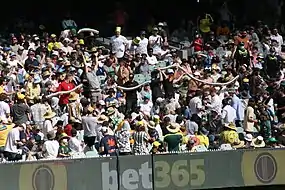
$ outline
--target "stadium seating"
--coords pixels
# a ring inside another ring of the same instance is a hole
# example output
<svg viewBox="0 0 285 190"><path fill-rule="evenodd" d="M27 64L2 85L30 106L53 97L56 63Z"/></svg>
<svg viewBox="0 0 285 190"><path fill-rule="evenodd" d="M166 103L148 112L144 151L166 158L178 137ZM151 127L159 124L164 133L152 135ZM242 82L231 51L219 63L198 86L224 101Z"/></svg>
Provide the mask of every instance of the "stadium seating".
<svg viewBox="0 0 285 190"><path fill-rule="evenodd" d="M142 74L135 74L134 76L134 80L138 82L140 84L144 83L146 81L146 77Z"/></svg>
<svg viewBox="0 0 285 190"><path fill-rule="evenodd" d="M106 79L106 76L105 75L101 75L99 76L98 77L98 78L101 84L103 83L103 85Z"/></svg>
<svg viewBox="0 0 285 190"><path fill-rule="evenodd" d="M164 61L160 61L160 62L157 63L159 64L156 64L158 68L166 67L167 65L168 64Z"/></svg>
<svg viewBox="0 0 285 190"><path fill-rule="evenodd" d="M156 65L150 65L149 68L151 72L155 70L156 69Z"/></svg>
<svg viewBox="0 0 285 190"><path fill-rule="evenodd" d="M97 151L88 151L85 153L86 157L98 157L99 155Z"/></svg>

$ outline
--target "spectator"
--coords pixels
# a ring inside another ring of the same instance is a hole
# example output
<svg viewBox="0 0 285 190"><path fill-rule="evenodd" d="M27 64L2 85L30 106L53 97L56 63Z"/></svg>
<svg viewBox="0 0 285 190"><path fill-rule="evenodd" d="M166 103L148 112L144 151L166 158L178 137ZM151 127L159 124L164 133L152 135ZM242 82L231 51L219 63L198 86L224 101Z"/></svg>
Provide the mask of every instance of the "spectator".
<svg viewBox="0 0 285 190"><path fill-rule="evenodd" d="M14 123L26 123L29 119L30 121L30 115L31 111L30 107L26 104L25 95L21 94L22 93L17 93L17 101L11 108L11 114Z"/></svg>
<svg viewBox="0 0 285 190"><path fill-rule="evenodd" d="M135 132L133 134L132 138L134 139L133 152L135 154L144 154L148 153L148 145L149 137L147 133L145 128L144 123L143 121L139 121L136 126Z"/></svg>
<svg viewBox="0 0 285 190"><path fill-rule="evenodd" d="M104 137L101 139L100 146L99 150L100 154L104 155L108 155L113 156L117 155L117 143L115 137L115 136L109 134L109 129L107 127L103 127L101 130Z"/></svg>
<svg viewBox="0 0 285 190"><path fill-rule="evenodd" d="M179 145L182 141L182 134L178 133L180 129L180 127L179 125L175 123L171 123L168 127L167 125L168 134L164 136L164 142L166 143L167 151L171 152L172 151L178 151L180 150Z"/></svg>
<svg viewBox="0 0 285 190"><path fill-rule="evenodd" d="M16 125L15 125L13 129L10 131L9 131L6 142L4 150L4 155L8 160L9 161L17 161L22 159L22 151L17 147L20 147L24 145L20 140L20 132L24 130L24 126L20 124Z"/></svg>
<svg viewBox="0 0 285 190"><path fill-rule="evenodd" d="M68 145L68 141L70 137L68 136L64 133L62 133L61 137L59 139L59 144L58 157L63 158L70 157L71 155L71 150Z"/></svg>

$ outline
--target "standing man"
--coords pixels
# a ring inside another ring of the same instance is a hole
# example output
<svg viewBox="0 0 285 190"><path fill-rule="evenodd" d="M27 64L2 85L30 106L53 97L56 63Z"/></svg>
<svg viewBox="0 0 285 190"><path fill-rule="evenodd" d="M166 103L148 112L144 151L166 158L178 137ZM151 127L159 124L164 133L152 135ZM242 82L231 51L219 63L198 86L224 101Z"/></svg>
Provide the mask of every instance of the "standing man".
<svg viewBox="0 0 285 190"><path fill-rule="evenodd" d="M123 58L124 54L128 44L128 41L125 36L121 35L121 27L116 27L115 34L115 35L111 37L111 52L116 54L114 55L119 59Z"/></svg>
<svg viewBox="0 0 285 190"><path fill-rule="evenodd" d="M24 130L24 126L20 124L17 124L8 134L6 142L4 152L5 150L4 155L7 159L8 157L8 161L17 161L22 159L22 155L20 150L17 148L24 145L23 144L20 140L20 132Z"/></svg>
<svg viewBox="0 0 285 190"><path fill-rule="evenodd" d="M163 40L161 36L157 33L159 32L157 27L154 27L153 29L153 33L149 38L149 47L153 49L153 54L156 55L160 54L161 52L161 48L163 44Z"/></svg>
<svg viewBox="0 0 285 190"><path fill-rule="evenodd" d="M145 31L141 31L139 39L140 39L139 43L136 49L136 54L141 54L139 55L146 54L147 54L148 43L148 39L144 36L146 36L146 32Z"/></svg>
<svg viewBox="0 0 285 190"><path fill-rule="evenodd" d="M69 73L66 76L65 80L62 82L60 84L58 88L58 92L64 91L68 91L74 89L75 87L75 86L73 82L73 75ZM63 112L66 108L66 106L69 102L69 94L63 94L60 96L59 103L59 104Z"/></svg>
<svg viewBox="0 0 285 190"><path fill-rule="evenodd" d="M87 63L85 58L83 58L84 62L86 77L86 79L88 83L90 92L92 92L89 94L91 101L91 103L94 104L98 103L98 101L102 99L101 89L100 86L100 82L97 75L96 74L98 70L98 52L97 52L94 54L95 58L94 62L90 63Z"/></svg>
<svg viewBox="0 0 285 190"><path fill-rule="evenodd" d="M283 37L278 33L278 29L277 28L273 28L271 38L271 40L274 40L278 42L277 52L279 53L281 50L281 45L283 45Z"/></svg>
<svg viewBox="0 0 285 190"><path fill-rule="evenodd" d="M135 109L137 105L138 98L137 97L137 92L140 89L136 88L135 89L126 91L126 113L132 113ZM129 88L135 87L139 85L134 79L134 74L131 73L129 76L129 81L128 81L122 86Z"/></svg>

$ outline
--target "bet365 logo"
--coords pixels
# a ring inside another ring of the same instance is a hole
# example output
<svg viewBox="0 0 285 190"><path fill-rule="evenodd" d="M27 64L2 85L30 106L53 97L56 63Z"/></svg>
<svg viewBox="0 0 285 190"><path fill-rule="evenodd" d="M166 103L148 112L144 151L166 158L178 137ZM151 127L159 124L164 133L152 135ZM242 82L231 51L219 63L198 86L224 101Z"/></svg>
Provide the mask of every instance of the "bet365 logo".
<svg viewBox="0 0 285 190"><path fill-rule="evenodd" d="M178 160L174 162L170 163L163 161L155 161L154 169L153 171L152 166L147 162L141 164L139 169L134 169L130 168L120 172L121 173L120 180L120 184L118 184L118 178L116 169L110 170L110 166L108 162L104 162L101 169L102 173L102 184L103 190L117 190L119 185L122 187L119 189L132 190L143 190L152 189L152 174L154 170L154 178L155 189L172 190L173 188L192 187L199 187L203 185L205 181L204 163L204 159L196 159L194 160Z"/></svg>

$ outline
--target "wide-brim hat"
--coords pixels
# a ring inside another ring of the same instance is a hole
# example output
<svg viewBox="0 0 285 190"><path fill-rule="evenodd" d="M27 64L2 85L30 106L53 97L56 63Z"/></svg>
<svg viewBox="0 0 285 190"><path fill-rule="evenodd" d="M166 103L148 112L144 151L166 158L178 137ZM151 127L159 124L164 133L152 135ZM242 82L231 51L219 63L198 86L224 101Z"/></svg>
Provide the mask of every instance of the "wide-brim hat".
<svg viewBox="0 0 285 190"><path fill-rule="evenodd" d="M44 71L42 75L43 77L48 76L52 75L51 74L51 72L47 70L45 71Z"/></svg>
<svg viewBox="0 0 285 190"><path fill-rule="evenodd" d="M97 51L97 47L93 47L87 52L92 53L98 52Z"/></svg>
<svg viewBox="0 0 285 190"><path fill-rule="evenodd" d="M113 115L115 112L116 111L115 108L111 107L109 107L106 111L106 115L109 116Z"/></svg>
<svg viewBox="0 0 285 190"><path fill-rule="evenodd" d="M99 115L96 119L97 123L102 123L106 121L109 121L109 117L106 117L108 116L101 114L103 115Z"/></svg>
<svg viewBox="0 0 285 190"><path fill-rule="evenodd" d="M172 133L176 133L179 132L180 128L180 125L177 123L172 123L166 127L168 131Z"/></svg>
<svg viewBox="0 0 285 190"><path fill-rule="evenodd" d="M229 129L237 131L237 130L236 126L232 123L228 123L230 124L226 124L223 126Z"/></svg>
<svg viewBox="0 0 285 190"><path fill-rule="evenodd" d="M71 92L69 96L69 100L72 101L74 101L78 99L79 98L79 94L75 92Z"/></svg>
<svg viewBox="0 0 285 190"><path fill-rule="evenodd" d="M59 138L58 140L61 141L59 140L68 139L70 138L66 133L62 133Z"/></svg>
<svg viewBox="0 0 285 190"><path fill-rule="evenodd" d="M158 141L154 141L156 142L153 142L153 146L156 147L158 147L162 144Z"/></svg>
<svg viewBox="0 0 285 190"><path fill-rule="evenodd" d="M239 148L243 148L245 146L245 142L243 141L238 140L238 141L233 144L235 145L232 145L232 147L238 149Z"/></svg>
<svg viewBox="0 0 285 190"><path fill-rule="evenodd" d="M21 67L24 68L24 65L22 63L18 62L17 64Z"/></svg>
<svg viewBox="0 0 285 190"><path fill-rule="evenodd" d="M90 113L94 112L95 109L91 106L90 105L87 109Z"/></svg>
<svg viewBox="0 0 285 190"><path fill-rule="evenodd" d="M21 100L25 99L25 95L19 92L17 93L17 97L20 101Z"/></svg>
<svg viewBox="0 0 285 190"><path fill-rule="evenodd" d="M49 111L45 113L43 117L46 119L48 119L52 118L56 116L56 113L50 110Z"/></svg>
<svg viewBox="0 0 285 190"><path fill-rule="evenodd" d="M47 136L49 140L51 140L55 139L56 135L54 131L49 131L51 132L48 132Z"/></svg>
<svg viewBox="0 0 285 190"><path fill-rule="evenodd" d="M138 45L140 43L140 39L141 38L137 37L135 38L134 38L132 42L134 43L132 44Z"/></svg>
<svg viewBox="0 0 285 190"><path fill-rule="evenodd" d="M257 138L253 139L252 143L250 144L253 146L257 148L260 148L265 147L265 143L262 136L258 136Z"/></svg>
<svg viewBox="0 0 285 190"><path fill-rule="evenodd" d="M149 121L148 126L147 124L148 128L153 129L155 129L156 128L155 123L154 121Z"/></svg>

